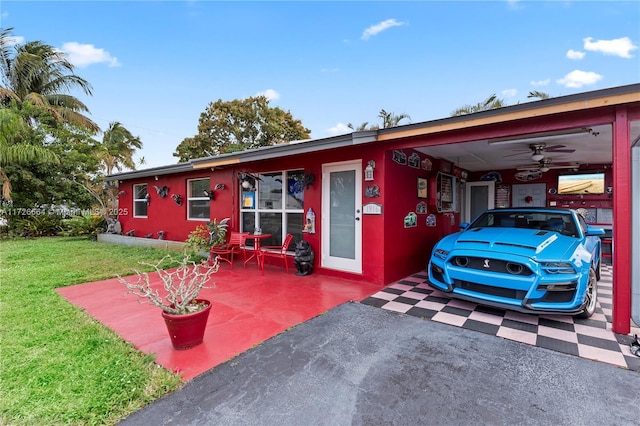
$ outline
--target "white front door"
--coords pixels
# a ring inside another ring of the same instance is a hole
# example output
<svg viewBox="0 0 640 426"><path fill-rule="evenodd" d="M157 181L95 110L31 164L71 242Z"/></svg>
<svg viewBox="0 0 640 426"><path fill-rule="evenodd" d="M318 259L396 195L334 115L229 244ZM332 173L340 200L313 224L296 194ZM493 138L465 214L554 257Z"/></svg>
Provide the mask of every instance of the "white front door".
<svg viewBox="0 0 640 426"><path fill-rule="evenodd" d="M533 183L531 184L514 184L512 187L512 207L546 207L546 183Z"/></svg>
<svg viewBox="0 0 640 426"><path fill-rule="evenodd" d="M322 174L322 248L321 267L357 273L362 273L362 224L361 220L362 212L362 170L361 161L323 165Z"/></svg>
<svg viewBox="0 0 640 426"><path fill-rule="evenodd" d="M479 181L477 182L467 182L465 185L465 207L464 211L465 215L462 221L470 222L487 209L493 209L495 205L495 181Z"/></svg>

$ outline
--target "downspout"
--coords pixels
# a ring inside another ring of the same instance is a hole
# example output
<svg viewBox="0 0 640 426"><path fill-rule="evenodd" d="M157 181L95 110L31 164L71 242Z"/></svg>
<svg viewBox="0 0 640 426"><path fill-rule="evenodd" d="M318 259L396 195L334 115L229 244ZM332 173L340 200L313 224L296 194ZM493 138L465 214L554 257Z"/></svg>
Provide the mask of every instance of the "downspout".
<svg viewBox="0 0 640 426"><path fill-rule="evenodd" d="M631 169L632 185L632 236L631 259L640 259L640 138L637 138L632 147L632 165ZM640 265L636 262L632 261L631 284L632 284L631 307L631 318L637 326L640 326Z"/></svg>

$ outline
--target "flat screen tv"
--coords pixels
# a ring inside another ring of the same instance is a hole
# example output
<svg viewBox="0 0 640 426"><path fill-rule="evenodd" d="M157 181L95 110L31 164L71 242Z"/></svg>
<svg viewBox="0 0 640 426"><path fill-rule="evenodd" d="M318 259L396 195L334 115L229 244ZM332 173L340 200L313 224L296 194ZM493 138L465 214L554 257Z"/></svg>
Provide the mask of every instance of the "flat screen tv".
<svg viewBox="0 0 640 426"><path fill-rule="evenodd" d="M601 194L605 193L605 177L604 173L585 173L581 174L567 174L558 176L558 194Z"/></svg>

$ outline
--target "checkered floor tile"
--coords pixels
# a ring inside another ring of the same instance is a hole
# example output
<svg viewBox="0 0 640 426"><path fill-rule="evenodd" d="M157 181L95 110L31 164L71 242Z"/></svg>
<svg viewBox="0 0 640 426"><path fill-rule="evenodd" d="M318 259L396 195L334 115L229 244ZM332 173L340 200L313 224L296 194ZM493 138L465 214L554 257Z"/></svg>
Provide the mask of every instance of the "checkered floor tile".
<svg viewBox="0 0 640 426"><path fill-rule="evenodd" d="M546 315L534 315L502 310L473 303L449 298L443 293L428 286L428 273L416 274L394 283L365 299L361 303L393 311L472 330L589 359L603 362L640 372L640 358L631 354L630 345L634 334L640 335L640 328L632 326L630 335L620 335L612 332L612 276L611 265L603 265L598 291L598 302L596 313L589 319L576 319L570 316Z"/></svg>

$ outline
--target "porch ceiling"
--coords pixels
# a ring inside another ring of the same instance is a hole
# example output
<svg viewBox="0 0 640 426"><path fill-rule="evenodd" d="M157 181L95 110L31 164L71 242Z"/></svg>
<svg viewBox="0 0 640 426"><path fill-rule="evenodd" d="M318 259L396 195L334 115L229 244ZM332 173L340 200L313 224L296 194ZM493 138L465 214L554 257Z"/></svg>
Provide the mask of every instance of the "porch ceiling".
<svg viewBox="0 0 640 426"><path fill-rule="evenodd" d="M471 171L484 171L510 169L516 169L523 166L537 164L531 157L533 153L529 146L543 144L547 151L543 149L541 153L545 159L550 161L550 168L565 166L575 163L583 166L612 163L612 125L602 125L592 126L585 130L579 128L556 135L532 135L501 141L493 141L483 140L419 148L415 148L421 152L434 157L446 160L464 169ZM640 136L640 123L633 121L631 131L631 139L634 140ZM555 150L551 147L555 147L561 151Z"/></svg>

